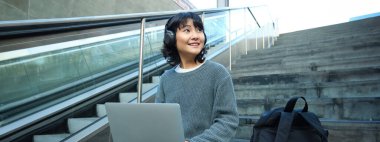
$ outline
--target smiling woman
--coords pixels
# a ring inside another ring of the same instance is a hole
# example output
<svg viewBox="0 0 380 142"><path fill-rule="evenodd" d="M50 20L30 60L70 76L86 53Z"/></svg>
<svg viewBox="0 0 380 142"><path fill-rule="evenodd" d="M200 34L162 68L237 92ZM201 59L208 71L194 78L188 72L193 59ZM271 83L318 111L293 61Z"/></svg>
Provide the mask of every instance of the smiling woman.
<svg viewBox="0 0 380 142"><path fill-rule="evenodd" d="M180 13L170 18L165 26L165 32L164 43L162 51L164 58L174 67L166 72L161 76L160 83L155 102L158 103L177 103L180 105L185 138L189 141L193 142L208 141L227 142L234 137L239 122L233 85L231 77L227 70L221 64L205 59L206 49L204 45L207 41L201 18L197 15L188 11L187 13Z"/></svg>

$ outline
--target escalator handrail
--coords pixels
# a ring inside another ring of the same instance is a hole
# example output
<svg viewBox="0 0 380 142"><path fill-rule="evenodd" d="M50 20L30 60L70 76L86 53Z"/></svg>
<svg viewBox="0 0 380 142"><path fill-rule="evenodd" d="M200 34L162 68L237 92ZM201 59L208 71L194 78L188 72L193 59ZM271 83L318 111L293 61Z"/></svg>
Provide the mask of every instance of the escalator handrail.
<svg viewBox="0 0 380 142"><path fill-rule="evenodd" d="M55 33L71 31L82 30L96 28L113 26L122 25L126 24L139 23L142 18L146 18L148 22L149 21L161 20L166 19L178 13L179 11L166 11L162 12L149 12L145 13L123 14L115 15L95 16L68 18L43 19L27 20L5 21L0 21L0 39L4 39L24 37L31 36L44 35L52 33ZM218 8L208 9L194 10L180 11L181 12L193 12L199 14L204 14L220 12L234 10L244 9L249 7L241 7L231 8Z"/></svg>

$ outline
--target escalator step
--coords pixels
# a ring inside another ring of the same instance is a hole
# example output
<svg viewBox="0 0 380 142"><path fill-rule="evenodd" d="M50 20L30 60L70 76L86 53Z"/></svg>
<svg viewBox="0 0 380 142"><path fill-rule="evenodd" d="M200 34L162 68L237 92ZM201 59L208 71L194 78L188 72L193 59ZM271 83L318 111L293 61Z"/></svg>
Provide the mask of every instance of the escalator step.
<svg viewBox="0 0 380 142"><path fill-rule="evenodd" d="M63 133L65 134L59 134L43 135L34 135L33 140L35 142L57 142L62 140L69 136L71 134L67 134Z"/></svg>
<svg viewBox="0 0 380 142"><path fill-rule="evenodd" d="M100 118L94 117L90 118L69 118L68 121L68 125L69 131L70 133L74 133L87 126L99 119Z"/></svg>

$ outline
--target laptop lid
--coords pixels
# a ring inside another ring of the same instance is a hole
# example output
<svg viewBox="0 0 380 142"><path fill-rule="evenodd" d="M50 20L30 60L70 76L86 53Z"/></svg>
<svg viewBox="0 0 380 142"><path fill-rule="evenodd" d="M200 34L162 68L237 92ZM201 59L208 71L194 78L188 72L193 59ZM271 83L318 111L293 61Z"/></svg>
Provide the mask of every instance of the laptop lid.
<svg viewBox="0 0 380 142"><path fill-rule="evenodd" d="M167 104L159 103L161 104L145 103L138 104L116 103L106 103L106 109L110 128L112 136L114 142L149 142L153 141L162 142L184 142L184 134L180 109L180 106L177 104Z"/></svg>

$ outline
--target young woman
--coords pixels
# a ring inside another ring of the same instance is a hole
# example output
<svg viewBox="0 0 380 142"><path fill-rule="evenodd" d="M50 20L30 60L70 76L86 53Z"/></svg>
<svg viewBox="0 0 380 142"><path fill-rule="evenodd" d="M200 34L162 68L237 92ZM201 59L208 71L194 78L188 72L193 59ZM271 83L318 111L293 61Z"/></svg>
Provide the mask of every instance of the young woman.
<svg viewBox="0 0 380 142"><path fill-rule="evenodd" d="M202 21L199 16L190 12L185 13L180 13L170 18L165 26L165 30L164 43L162 52L168 63L174 66L172 69L166 71L161 77L159 90L156 96L156 103L178 103L181 108L184 129L186 141L195 142L221 142L230 141L234 136L239 122L232 80L227 70L221 65L215 62L205 59L206 48L205 50L206 37Z"/></svg>

